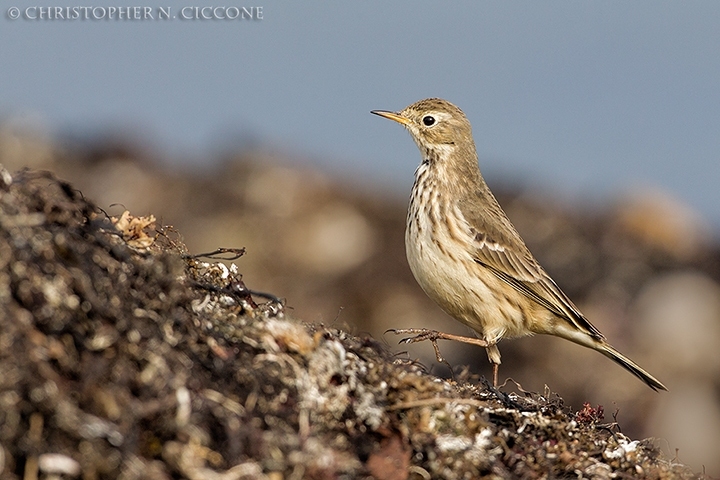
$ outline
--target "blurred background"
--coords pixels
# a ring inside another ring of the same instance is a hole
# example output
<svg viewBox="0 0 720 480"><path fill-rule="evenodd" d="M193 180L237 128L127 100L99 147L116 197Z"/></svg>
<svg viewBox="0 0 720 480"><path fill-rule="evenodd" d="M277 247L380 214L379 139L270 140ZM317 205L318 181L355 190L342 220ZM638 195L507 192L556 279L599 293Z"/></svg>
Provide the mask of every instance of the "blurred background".
<svg viewBox="0 0 720 480"><path fill-rule="evenodd" d="M472 122L483 174L538 259L611 342L667 384L671 392L656 394L601 355L558 339L534 337L502 343L501 378L511 377L527 390L542 391L546 384L577 411L584 402L603 405L608 421L614 412L625 434L653 438L664 451L699 470L720 474L717 446L720 442L720 178L720 2L548 2L309 2L227 3L197 19L201 3L169 6L150 0L124 18L107 19L122 2L92 0L75 20L66 0L23 5L3 2L0 36L0 162L12 171L25 166L53 170L114 215L127 208L137 215L151 213L178 230L193 253L224 247L247 247L247 254L237 262L249 287L283 296L297 318L343 328L384 341L403 358L418 359L437 375L449 376L449 370L435 362L431 345L398 346L386 329L423 326L461 334L469 333L429 301L415 283L405 261L403 237L406 203L419 153L402 127L368 114L371 109L398 110L424 97L441 96L461 106ZM440 349L453 365L467 365L477 376L491 374L484 350L443 342ZM245 8L252 18L222 19L236 8ZM172 17L160 19L162 7Z"/></svg>

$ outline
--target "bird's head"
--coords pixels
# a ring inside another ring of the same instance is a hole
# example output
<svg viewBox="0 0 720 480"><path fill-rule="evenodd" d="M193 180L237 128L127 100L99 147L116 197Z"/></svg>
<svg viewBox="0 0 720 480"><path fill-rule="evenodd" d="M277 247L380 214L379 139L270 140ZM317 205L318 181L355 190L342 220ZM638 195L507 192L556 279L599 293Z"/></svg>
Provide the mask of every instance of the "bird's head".
<svg viewBox="0 0 720 480"><path fill-rule="evenodd" d="M464 113L457 107L448 101L436 98L432 98L419 101L398 112L393 112L381 110L375 110L371 113L396 121L406 127L423 153L434 153L438 155L471 145L474 151L471 126Z"/></svg>

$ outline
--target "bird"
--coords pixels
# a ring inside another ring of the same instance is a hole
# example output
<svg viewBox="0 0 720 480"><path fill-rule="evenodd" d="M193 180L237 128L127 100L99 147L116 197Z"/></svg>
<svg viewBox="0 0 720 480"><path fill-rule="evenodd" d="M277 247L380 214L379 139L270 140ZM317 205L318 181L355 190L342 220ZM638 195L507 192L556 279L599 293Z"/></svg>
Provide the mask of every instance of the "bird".
<svg viewBox="0 0 720 480"><path fill-rule="evenodd" d="M654 390L668 390L662 383L607 342L604 336L580 311L534 257L490 190L481 174L470 122L460 108L443 99L429 98L417 102L400 111L372 110L373 114L398 122L408 130L421 153L421 162L415 172L406 221L405 242L408 264L421 289L448 314L474 331L475 337L460 336L423 328L393 329L393 333L415 335L400 341L405 344L428 340L432 342L438 360L443 361L437 346L437 339L456 340L484 347L493 368L493 385L497 387L501 356L497 344L502 339L538 334L553 335L597 351L619 364Z"/></svg>

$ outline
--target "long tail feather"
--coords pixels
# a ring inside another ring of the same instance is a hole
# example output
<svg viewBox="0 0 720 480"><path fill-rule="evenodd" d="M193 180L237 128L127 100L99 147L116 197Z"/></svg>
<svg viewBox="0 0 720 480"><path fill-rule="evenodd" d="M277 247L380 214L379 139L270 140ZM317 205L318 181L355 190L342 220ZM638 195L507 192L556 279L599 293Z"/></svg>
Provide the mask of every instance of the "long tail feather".
<svg viewBox="0 0 720 480"><path fill-rule="evenodd" d="M603 342L597 349L598 351L614 361L626 369L645 383L651 388L656 391L661 390L669 390L662 383L630 359L622 354L609 344Z"/></svg>
<svg viewBox="0 0 720 480"><path fill-rule="evenodd" d="M617 363L637 377L655 391L662 390L669 390L662 383L630 359L618 351L603 339L594 337L588 332L583 331L573 326L568 322L562 322L555 325L550 334L561 337L583 346L596 350Z"/></svg>

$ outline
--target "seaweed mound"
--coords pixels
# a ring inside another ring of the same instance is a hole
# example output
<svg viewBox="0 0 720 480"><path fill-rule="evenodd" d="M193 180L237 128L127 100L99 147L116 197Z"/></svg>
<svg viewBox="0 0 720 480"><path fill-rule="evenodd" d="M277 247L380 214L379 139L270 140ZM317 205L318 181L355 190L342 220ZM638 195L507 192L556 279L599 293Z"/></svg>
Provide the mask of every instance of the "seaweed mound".
<svg viewBox="0 0 720 480"><path fill-rule="evenodd" d="M188 479L491 478L588 477L599 478L695 478L690 469L663 457L651 441L630 440L612 423L603 423L602 411L587 405L579 412L568 412L557 394L514 391L509 393L469 379L443 380L428 374L420 364L396 358L375 340L291 318L280 298L249 289L241 276L242 250L234 250L238 265L218 262L218 252L204 256L189 255L173 228L157 226L153 217L109 217L76 189L48 173L24 170L14 174L0 171L0 479L59 478Z"/></svg>

